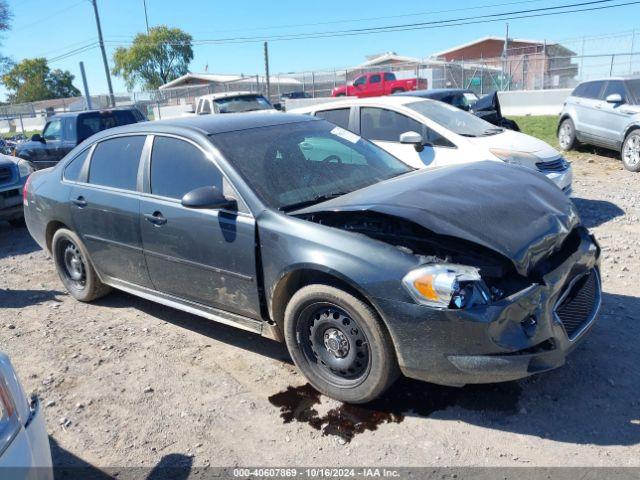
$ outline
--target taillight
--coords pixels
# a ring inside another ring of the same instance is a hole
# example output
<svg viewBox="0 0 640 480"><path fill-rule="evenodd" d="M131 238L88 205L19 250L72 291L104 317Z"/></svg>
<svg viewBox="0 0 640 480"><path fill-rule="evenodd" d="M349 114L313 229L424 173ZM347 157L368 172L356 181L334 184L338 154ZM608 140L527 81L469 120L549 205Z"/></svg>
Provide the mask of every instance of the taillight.
<svg viewBox="0 0 640 480"><path fill-rule="evenodd" d="M27 177L27 179L23 188L23 204L24 206L28 205L27 195L28 189L29 186L31 181L32 175L29 175L29 177Z"/></svg>

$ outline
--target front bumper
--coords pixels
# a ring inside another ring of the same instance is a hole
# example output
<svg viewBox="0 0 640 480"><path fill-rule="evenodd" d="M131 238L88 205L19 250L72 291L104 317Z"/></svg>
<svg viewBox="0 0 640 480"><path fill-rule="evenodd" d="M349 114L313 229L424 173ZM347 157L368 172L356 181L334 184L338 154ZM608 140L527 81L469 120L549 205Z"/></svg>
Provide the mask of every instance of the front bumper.
<svg viewBox="0 0 640 480"><path fill-rule="evenodd" d="M376 302L384 316L395 346L400 368L405 376L438 384L460 386L473 383L489 383L515 380L563 366L566 357L587 334L597 319L601 295L599 268L600 249L594 239L584 231L578 250L555 269L543 276L543 280L493 304L464 310L437 309L399 301L377 298ZM574 280L588 273L592 274L597 291L592 310L577 327L571 328L557 316L557 307L573 284ZM524 327L531 318L535 319L535 328Z"/></svg>
<svg viewBox="0 0 640 480"><path fill-rule="evenodd" d="M22 198L23 184L14 184L0 187L0 220L11 220L21 218L23 214Z"/></svg>
<svg viewBox="0 0 640 480"><path fill-rule="evenodd" d="M27 423L20 430L0 457L0 478L10 480L53 480L52 462L49 441L44 419L39 402L37 400L31 404L31 412Z"/></svg>
<svg viewBox="0 0 640 480"><path fill-rule="evenodd" d="M569 197L572 193L573 168L570 166L562 171L558 171L542 172L546 177L552 181Z"/></svg>

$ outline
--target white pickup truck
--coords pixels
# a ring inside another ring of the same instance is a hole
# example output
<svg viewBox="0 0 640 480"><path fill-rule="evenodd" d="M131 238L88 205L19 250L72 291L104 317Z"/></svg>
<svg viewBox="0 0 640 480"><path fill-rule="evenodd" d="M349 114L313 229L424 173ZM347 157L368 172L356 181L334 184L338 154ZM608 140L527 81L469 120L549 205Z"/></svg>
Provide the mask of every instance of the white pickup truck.
<svg viewBox="0 0 640 480"><path fill-rule="evenodd" d="M202 96L196 98L194 113L200 115L226 113L236 113L252 111L277 111L263 95L247 91L216 93Z"/></svg>

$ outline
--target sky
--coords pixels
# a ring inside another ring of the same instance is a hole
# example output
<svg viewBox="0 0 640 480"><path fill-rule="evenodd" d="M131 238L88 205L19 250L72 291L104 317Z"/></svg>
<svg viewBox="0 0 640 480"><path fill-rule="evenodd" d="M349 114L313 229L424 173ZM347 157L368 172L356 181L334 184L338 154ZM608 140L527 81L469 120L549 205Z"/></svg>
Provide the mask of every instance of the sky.
<svg viewBox="0 0 640 480"><path fill-rule="evenodd" d="M146 0L149 24L177 27L190 33L196 39L215 39L242 36L262 36L337 30L430 21L545 7L579 2L580 0L447 0L405 0L399 3L388 0L257 1L183 0ZM2 36L0 52L16 61L41 56L51 59L50 67L68 70L76 76L75 85L82 90L79 62L84 62L91 94L106 93L107 87L100 51L97 47L62 59L55 58L98 40L92 5L89 0L7 0L13 15L12 28ZM425 30L385 33L373 35L269 42L271 74L353 66L363 62L365 55L393 51L401 55L421 57L485 36L504 36L505 24L501 22ZM509 21L510 37L558 41L585 36L605 36L638 29L636 44L640 51L640 3L607 10ZM208 72L238 74L264 73L263 47L261 42L231 44L195 46L190 71L202 72L208 64ZM131 40L135 34L146 31L143 0L97 0L109 63L115 48ZM613 51L629 51L629 45L623 45L613 36L605 40ZM113 77L114 92L125 92L126 88L121 78ZM0 85L0 99L7 92Z"/></svg>

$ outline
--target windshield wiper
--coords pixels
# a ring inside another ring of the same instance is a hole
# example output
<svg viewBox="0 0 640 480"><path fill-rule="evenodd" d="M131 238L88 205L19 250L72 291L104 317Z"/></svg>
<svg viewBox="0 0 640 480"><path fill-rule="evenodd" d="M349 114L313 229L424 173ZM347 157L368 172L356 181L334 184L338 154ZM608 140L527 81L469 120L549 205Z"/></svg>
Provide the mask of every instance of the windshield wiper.
<svg viewBox="0 0 640 480"><path fill-rule="evenodd" d="M336 192L327 194L319 195L311 199L299 202L294 203L280 207L279 209L286 212L299 209L319 203L330 200L349 193L350 192Z"/></svg>

